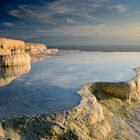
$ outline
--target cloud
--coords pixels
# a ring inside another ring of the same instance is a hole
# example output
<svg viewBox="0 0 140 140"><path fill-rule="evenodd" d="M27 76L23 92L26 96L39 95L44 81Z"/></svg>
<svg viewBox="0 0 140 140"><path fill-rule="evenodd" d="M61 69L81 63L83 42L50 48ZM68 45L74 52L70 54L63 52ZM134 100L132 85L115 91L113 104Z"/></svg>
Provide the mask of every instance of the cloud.
<svg viewBox="0 0 140 140"><path fill-rule="evenodd" d="M73 24L77 23L76 22L75 20L68 18L67 17L67 22Z"/></svg>
<svg viewBox="0 0 140 140"><path fill-rule="evenodd" d="M3 25L10 27L16 26L15 25L15 24L11 22L3 22Z"/></svg>
<svg viewBox="0 0 140 140"><path fill-rule="evenodd" d="M121 5L117 5L114 7L118 12L123 13L127 11L128 11L128 7L129 6L125 5L119 4Z"/></svg>
<svg viewBox="0 0 140 140"><path fill-rule="evenodd" d="M107 0L97 0L99 1L91 0L75 0L77 1L69 0L57 0L55 1L50 3L46 2L45 1L43 6L31 5L20 5L15 9L9 11L8 13L12 16L19 18L25 18L40 19L45 20L51 18L56 15L60 14L67 17L65 18L68 19L69 19L69 16L82 16L83 14L84 18L86 15L87 17L91 14L89 13L97 10L96 9L102 6Z"/></svg>
<svg viewBox="0 0 140 140"><path fill-rule="evenodd" d="M19 10L12 10L8 12L9 15L19 18L23 18L24 17L22 13L21 12L20 8Z"/></svg>
<svg viewBox="0 0 140 140"><path fill-rule="evenodd" d="M103 24L91 25L87 25L71 26L67 26L62 28L58 28L50 30L38 30L40 34L44 34L44 32L47 36L47 34L55 36L86 36L113 36L120 37L118 36L133 37L140 37L140 23L136 24L135 23L131 23L129 24Z"/></svg>

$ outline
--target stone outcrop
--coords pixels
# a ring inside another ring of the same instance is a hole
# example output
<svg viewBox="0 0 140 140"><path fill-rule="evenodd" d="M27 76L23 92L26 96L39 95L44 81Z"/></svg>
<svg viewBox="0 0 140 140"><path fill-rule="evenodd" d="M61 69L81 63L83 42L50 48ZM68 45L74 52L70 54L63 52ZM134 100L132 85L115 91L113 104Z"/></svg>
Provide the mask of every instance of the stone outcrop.
<svg viewBox="0 0 140 140"><path fill-rule="evenodd" d="M25 52L29 53L32 57L33 56L41 54L46 54L47 53L47 49L46 45L42 44L29 43L25 43Z"/></svg>
<svg viewBox="0 0 140 140"><path fill-rule="evenodd" d="M139 101L140 91L140 67L135 69L136 74L135 78L126 82L115 83L103 82L97 82L90 84L88 84L81 88L79 92L78 92L82 99L81 100L79 105L70 110L66 110L62 112L49 114L46 113L41 115L31 116L13 117L5 119L0 119L0 139L3 140L13 139L16 140L61 140L91 140L120 139L122 138L127 139L131 138L134 139L139 139L140 137L135 135L130 128L127 123L126 115L129 111L127 109L131 102L135 102ZM26 43L18 41L14 47L14 41L9 40L6 44L2 38L0 48L0 66L12 66L21 65L18 67L8 67L0 68L0 86L4 86L19 76L29 71L30 69L30 57L42 54L51 54L56 52L57 50L48 50L43 44L39 44Z"/></svg>
<svg viewBox="0 0 140 140"><path fill-rule="evenodd" d="M0 38L0 55L6 55L15 54L19 53L17 54L21 53L25 53L25 45L24 41L10 39L2 38Z"/></svg>
<svg viewBox="0 0 140 140"><path fill-rule="evenodd" d="M30 71L31 67L30 63L29 65L18 66L14 67L4 67L0 68L0 87L7 85L15 79L19 77L24 74L28 73Z"/></svg>
<svg viewBox="0 0 140 140"><path fill-rule="evenodd" d="M45 114L34 116L29 116L17 117L6 119L1 119L0 124L0 135L1 139L26 140L30 139L31 140L39 139L42 140L61 140L65 139L67 140L71 139L76 140L97 140L114 139L118 137L118 139L122 138L127 139L131 137L132 139L136 139L140 138L139 136L135 135L128 125L125 117L130 110L125 110L130 106L131 110L133 110L130 103L128 99L132 96L133 86L131 87L128 83L130 82L122 83L111 83L99 82L97 83L89 84L82 87L78 93L80 94L82 98L79 105L70 110L66 110L62 112L49 114ZM136 81L132 80L132 81L137 83L139 79L135 78ZM138 86L133 90L138 91ZM98 103L97 99L101 100ZM132 98L135 99L135 97Z"/></svg>
<svg viewBox="0 0 140 140"><path fill-rule="evenodd" d="M128 99L130 94L131 90L130 86L125 82L116 83L110 82L96 82L92 85L92 89L96 92L97 92L97 94L102 92L103 93L104 93L111 96L122 99Z"/></svg>
<svg viewBox="0 0 140 140"><path fill-rule="evenodd" d="M41 60L47 58L48 58L53 55L55 55L58 51L58 49L48 49L46 45L42 44L29 43L25 43L25 52L29 54L31 57L31 61L33 62L37 62L35 61Z"/></svg>
<svg viewBox="0 0 140 140"><path fill-rule="evenodd" d="M102 106L98 103L95 97L89 90L89 85L87 85L80 90L79 93L82 97L82 99L79 105L71 110L67 110L63 112L59 113L54 113L49 115L45 114L37 116L29 117L14 118L6 120L1 120L1 126L0 133L1 138L10 138L16 140L28 139L33 140L37 139L44 140L55 140L70 139L77 140L75 139L83 140L87 140L98 139L103 140L106 138L110 131L110 127L108 123L104 118Z"/></svg>
<svg viewBox="0 0 140 140"><path fill-rule="evenodd" d="M0 38L0 67L18 66L23 65L30 64L30 57L29 55L25 53L25 45L24 41L14 40L12 39Z"/></svg>
<svg viewBox="0 0 140 140"><path fill-rule="evenodd" d="M20 65L29 64L30 59L28 58L31 57L32 62L35 59L39 59L39 60L44 57L51 55L53 55L58 52L58 49L47 49L46 45L43 44L27 43L23 41L10 39L2 38L0 38L0 66L15 66Z"/></svg>
<svg viewBox="0 0 140 140"><path fill-rule="evenodd" d="M92 85L93 92L95 92L99 98L100 94L100 93L104 93L109 96L115 97L120 99L124 99L132 101L132 100L135 101L140 101L140 68L135 68L136 76L135 78L126 82L120 82L116 83L110 82L96 82L93 84ZM99 92L99 96L98 94Z"/></svg>
<svg viewBox="0 0 140 140"><path fill-rule="evenodd" d="M12 54L10 55L0 55L0 67L4 67L15 66L25 65L28 64L26 65L30 64L30 56L27 54Z"/></svg>
<svg viewBox="0 0 140 140"><path fill-rule="evenodd" d="M58 51L58 49L48 49L47 52L48 55L53 55L57 53Z"/></svg>

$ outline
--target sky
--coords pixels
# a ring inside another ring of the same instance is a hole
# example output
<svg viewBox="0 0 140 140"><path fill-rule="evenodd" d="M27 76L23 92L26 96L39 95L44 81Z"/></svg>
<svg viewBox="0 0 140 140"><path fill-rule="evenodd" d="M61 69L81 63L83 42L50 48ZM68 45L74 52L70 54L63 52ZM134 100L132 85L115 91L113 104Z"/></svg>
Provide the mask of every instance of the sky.
<svg viewBox="0 0 140 140"><path fill-rule="evenodd" d="M52 45L140 45L140 0L29 0L3 0L0 4L0 37L4 37L24 40L27 41L45 43L51 46Z"/></svg>

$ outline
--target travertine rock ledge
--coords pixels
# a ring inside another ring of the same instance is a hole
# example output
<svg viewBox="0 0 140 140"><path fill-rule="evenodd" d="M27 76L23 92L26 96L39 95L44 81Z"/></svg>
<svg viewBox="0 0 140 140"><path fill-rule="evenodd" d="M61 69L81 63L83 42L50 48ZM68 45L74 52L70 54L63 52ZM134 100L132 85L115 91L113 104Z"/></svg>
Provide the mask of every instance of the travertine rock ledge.
<svg viewBox="0 0 140 140"><path fill-rule="evenodd" d="M90 85L87 85L80 90L79 93L82 97L82 99L79 105L71 110L67 110L61 113L54 113L49 115L45 114L37 116L31 117L26 117L14 118L6 120L1 120L1 126L0 133L1 138L12 138L15 140L29 140L27 139L33 140L37 139L44 140L52 140L73 139L86 140L99 139L104 140L109 133L110 131L110 127L108 123L104 118L102 106L98 103L95 97L95 96L90 93L89 88Z"/></svg>
<svg viewBox="0 0 140 140"><path fill-rule="evenodd" d="M58 49L48 49L46 45L42 44L29 43L25 43L24 41L9 39L4 38L0 38L0 66L15 66L20 65L29 64L30 58L28 57L31 57L32 62L35 59L39 59L43 58L47 56L53 55L58 52Z"/></svg>
<svg viewBox="0 0 140 140"><path fill-rule="evenodd" d="M96 93L96 94L100 99L100 93L104 93L109 96L115 97L121 99L132 101L140 101L140 68L138 67L139 68L135 68L134 70L136 73L136 77L133 79L126 82L120 82L116 83L110 82L95 82L92 86L93 91L92 92Z"/></svg>
<svg viewBox="0 0 140 140"><path fill-rule="evenodd" d="M31 63L30 60L30 56L27 54L12 54L10 55L0 55L0 67L16 66L27 65L29 65Z"/></svg>
<svg viewBox="0 0 140 140"><path fill-rule="evenodd" d="M134 83L138 83L139 79L136 74L135 79L125 83L118 83L113 83L113 85L109 83L101 83L103 82L98 83L88 84L81 88L79 92L82 98L79 105L70 110L66 110L62 112L58 113L53 113L49 115L45 114L34 116L16 117L8 119L1 119L0 124L0 135L1 139L6 139L8 138L16 140L64 140L111 140L116 139L121 140L130 138L135 139L139 139L140 137L131 130L127 123L127 113L129 113L133 110L131 102L134 103L137 101L138 90L138 86L131 86L131 81L135 85ZM137 67L136 72L138 73L139 69ZM127 110L130 106L131 110ZM99 101L96 101L98 97ZM119 93L121 91L122 95ZM132 93L134 90L134 94Z"/></svg>
<svg viewBox="0 0 140 140"><path fill-rule="evenodd" d="M0 55L5 55L18 54L21 53L19 54L24 53L25 53L25 45L24 41L10 39L4 38L0 38Z"/></svg>
<svg viewBox="0 0 140 140"><path fill-rule="evenodd" d="M46 45L42 44L29 43L25 43L25 52L29 53L32 57L33 56L40 54L46 54L47 53L47 49Z"/></svg>

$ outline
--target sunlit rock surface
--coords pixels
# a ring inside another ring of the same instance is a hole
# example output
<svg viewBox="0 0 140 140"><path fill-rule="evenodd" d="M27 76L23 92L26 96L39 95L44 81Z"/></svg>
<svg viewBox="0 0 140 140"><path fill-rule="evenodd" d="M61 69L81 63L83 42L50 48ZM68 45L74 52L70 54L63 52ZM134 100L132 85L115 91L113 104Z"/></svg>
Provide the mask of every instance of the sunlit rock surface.
<svg viewBox="0 0 140 140"><path fill-rule="evenodd" d="M89 85L87 85L80 90L79 93L82 97L82 99L79 105L71 110L62 112L63 113L54 113L49 115L45 114L37 116L29 117L14 118L6 120L2 120L1 123L1 137L3 138L10 137L8 138L13 138L14 140L25 139L36 140L34 139L49 140L68 139L72 139L77 140L75 139L86 140L99 139L103 140L106 138L110 131L110 127L108 123L104 118L103 110L102 106L98 103L94 95L93 96L89 90Z"/></svg>
<svg viewBox="0 0 140 140"><path fill-rule="evenodd" d="M9 55L0 55L0 67L5 67L14 66L18 66L23 65L30 64L30 56L27 54L13 54Z"/></svg>
<svg viewBox="0 0 140 140"><path fill-rule="evenodd" d="M134 103L137 101L139 92L139 73L138 68L134 70L137 72L136 78L133 79L127 82L113 83L97 82L84 86L79 92L82 98L80 104L72 109L68 110L58 113L54 113L49 115L45 114L33 116L17 117L12 118L8 119L0 119L0 139L28 140L33 140L38 139L45 140L59 140L63 139L84 140L106 140L104 139L111 140L116 139L120 140L132 138L130 139L138 139L140 138L136 131L135 133L127 122L128 116L131 115L131 110L133 110ZM18 76L18 74L16 74L16 69L10 70L6 69L5 72L1 72L2 80L10 78L12 80ZM7 84L2 81L1 84L3 86ZM11 54L18 55L15 52ZM10 73L15 73L14 76ZM11 80L5 80L6 82ZM129 119L131 120L131 116Z"/></svg>
<svg viewBox="0 0 140 140"><path fill-rule="evenodd" d="M136 140L140 138L139 134L132 129L128 120L130 120L133 115L133 109L138 102L137 101L139 100L135 100L134 101L135 97L132 98L132 90L128 82L118 83L110 83L100 82L100 84L95 82L96 83L86 85L80 89L79 93L82 98L79 105L70 110L66 110L62 112L58 113L53 113L49 115L45 114L33 116L16 117L8 119L1 119L1 123L0 134L1 138L8 138L16 140L29 140L27 139L33 140L37 139L44 140L61 140L65 139L82 140L111 140L115 139L120 140L128 139L130 138ZM136 91L138 91L136 87Z"/></svg>
<svg viewBox="0 0 140 140"><path fill-rule="evenodd" d="M65 139L69 140L73 139L74 140L112 140L114 139L123 140L127 139L138 140L140 139L139 133L135 132L127 121L128 119L131 120L132 112L137 101L139 102L139 68L136 68L136 78L132 79L127 82L113 83L100 82L96 82L92 84L85 85L79 92L81 96L81 101L79 105L70 110L66 110L62 112L58 113L53 113L49 115L45 114L33 116L29 116L17 117L6 119L0 119L0 139L29 140L33 140L37 139L44 140L61 140ZM5 70L8 72L1 72L3 77L10 74L9 70ZM14 70L16 74L16 69Z"/></svg>
<svg viewBox="0 0 140 140"><path fill-rule="evenodd" d="M133 79L128 81L128 83L131 88L131 93L130 98L132 98L134 100L139 100L140 102L140 67L136 67L138 68L133 69L136 73L136 77Z"/></svg>
<svg viewBox="0 0 140 140"><path fill-rule="evenodd" d="M39 61L37 60L42 60L46 58L48 58L53 55L55 55L58 51L58 49L48 49L46 45L42 44L30 43L25 43L25 52L29 54L31 57L31 61L34 62Z"/></svg>
<svg viewBox="0 0 140 140"><path fill-rule="evenodd" d="M20 65L29 64L30 58L28 57L31 57L31 60L41 60L42 58L46 58L48 56L56 54L58 51L58 49L47 49L46 45L42 44L30 43L25 43L24 41L9 39L4 38L0 38L0 67L3 66L15 66Z"/></svg>
<svg viewBox="0 0 140 140"><path fill-rule="evenodd" d="M7 85L14 80L24 74L28 73L30 71L31 67L31 65L30 64L26 65L13 67L1 67L0 70L0 87Z"/></svg>
<svg viewBox="0 0 140 140"><path fill-rule="evenodd" d="M0 55L7 55L21 53L25 53L25 45L24 41L16 40L12 39L0 38Z"/></svg>
<svg viewBox="0 0 140 140"><path fill-rule="evenodd" d="M32 55L45 54L47 53L47 49L46 45L42 44L29 43L25 43L25 51L31 55L32 57Z"/></svg>
<svg viewBox="0 0 140 140"><path fill-rule="evenodd" d="M47 52L48 55L53 55L57 53L58 51L58 49L48 49Z"/></svg>
<svg viewBox="0 0 140 140"><path fill-rule="evenodd" d="M119 83L111 82L95 82L92 86L92 87L94 91L94 93L95 91L97 95L100 99L100 93L105 93L107 95L121 99L124 99L132 101L132 100L137 101L139 101L140 99L140 68L135 68L136 76L135 78L126 82L117 82Z"/></svg>

